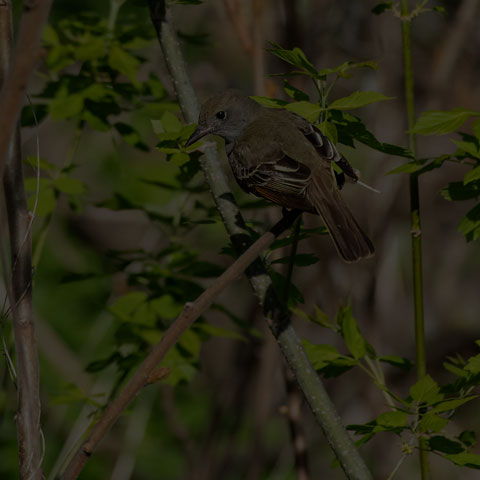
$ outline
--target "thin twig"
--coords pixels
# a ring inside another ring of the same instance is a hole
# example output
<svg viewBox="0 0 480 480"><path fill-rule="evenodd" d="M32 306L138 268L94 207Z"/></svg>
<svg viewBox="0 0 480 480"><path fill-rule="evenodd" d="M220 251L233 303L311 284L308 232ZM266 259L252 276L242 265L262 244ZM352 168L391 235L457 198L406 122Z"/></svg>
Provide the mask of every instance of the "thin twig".
<svg viewBox="0 0 480 480"><path fill-rule="evenodd" d="M62 480L71 480L76 479L101 440L141 389L151 381L152 374L156 369L158 364L175 344L179 338L192 324L211 304L216 297L231 283L238 278L257 257L262 252L272 243L279 234L285 230L298 215L299 211L293 211L286 215L271 231L264 234L220 276L192 303L185 307L182 313L165 332L161 340L157 343L119 394L105 410L99 421L92 429L86 441L78 451L61 476Z"/></svg>

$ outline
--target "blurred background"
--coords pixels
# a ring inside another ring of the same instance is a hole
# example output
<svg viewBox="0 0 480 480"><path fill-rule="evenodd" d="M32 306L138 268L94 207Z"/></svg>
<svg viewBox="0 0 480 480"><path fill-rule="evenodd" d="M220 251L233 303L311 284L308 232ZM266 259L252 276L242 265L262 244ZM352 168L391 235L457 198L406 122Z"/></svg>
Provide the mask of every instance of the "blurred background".
<svg viewBox="0 0 480 480"><path fill-rule="evenodd" d="M230 243L200 173L188 179L191 190L161 188L160 182L181 185L178 162L156 148L158 134L169 130L167 123L181 117L146 4L126 1L114 19L113 34L130 32L130 47L141 58L136 66L137 92L121 95L133 105L116 113L120 121L135 128L136 141L128 141L118 127L101 130L76 117L50 112L37 127L27 124L22 132L24 157L36 155L36 140L40 138L40 155L60 177L67 174L82 183L73 193L64 186L43 202L35 224L35 303L42 374L43 428L46 443L45 470L52 473L61 469L60 462L77 443L96 409L113 395L158 335L153 327L138 333L147 315L132 320L133 311L147 298L160 298L160 309L173 319L187 298L212 280L185 270L178 275L196 279L180 283L174 270L189 256L223 270L232 260L220 251ZM215 307L205 314L202 325L167 363L172 369L171 379L145 390L107 436L89 463L82 478L143 479L296 479L289 427L285 414L286 396L283 361L246 279L240 279L222 294ZM332 91L332 101L360 89L380 92L394 98L354 111L381 142L407 146L400 21L389 10L378 16L370 11L378 2L371 0L299 0L267 1L207 0L197 5L172 4L172 18L180 39L190 77L200 101L230 86L251 94L287 99L278 75L291 67L266 51L271 40L285 48L300 47L317 69L337 66L346 61L375 60L379 69L357 69L349 79L341 79ZM342 264L328 236L313 236L299 243L299 252L316 254L318 263L294 270L293 279L305 302L296 306L311 315L316 305L331 317L348 302L363 334L379 354L415 358L411 269L408 175L386 175L405 161L357 144L355 149L339 144L339 150L361 174L362 180L380 190L380 195L347 183L343 191L353 213L375 243L375 258L355 264ZM468 167L449 162L420 177L427 370L438 382L449 383L453 377L442 364L457 353L467 358L478 353L474 341L479 338L480 247L478 241L468 243L456 226L474 202L448 202L439 193L449 182L462 180ZM458 107L480 110L478 0L452 0L441 4L445 12L424 12L411 22L417 115L428 109L446 110ZM366 423L388 409L381 391L358 368L324 382L345 424ZM60 38L73 38L90 19L112 20L112 2L55 2L49 22ZM1 478L16 478L15 392L6 368L2 363ZM340 467L332 468L333 455L305 403L301 423L305 432L311 478L344 479ZM360 449L376 479L387 479L402 455L401 445L410 439L383 432ZM45 45L45 59L30 86L33 103L49 105L53 98L37 97L49 85L84 73L81 58L64 65L53 61L51 36ZM236 186L225 161L224 166L249 225L261 232L281 218L280 208L256 204ZM340 336L296 316L292 321L300 337L346 350ZM477 479L478 473L430 455L432 479ZM417 138L419 158L455 152L452 135ZM466 429L479 431L480 419L474 402L461 409L448 429L453 436ZM416 374L385 367L386 382L399 396L406 396ZM417 452L407 457L394 478L419 478ZM291 83L317 99L313 85L307 78L293 77ZM310 228L321 226L319 218L304 214L304 224ZM158 80L148 92L140 90L153 73ZM269 260L289 255L286 249L270 252ZM3 325L8 349L12 349L11 330ZM145 109L140 96L145 94L153 108ZM26 177L34 177L35 169L26 165ZM119 79L126 93L130 78ZM126 296L130 306L118 304Z"/></svg>

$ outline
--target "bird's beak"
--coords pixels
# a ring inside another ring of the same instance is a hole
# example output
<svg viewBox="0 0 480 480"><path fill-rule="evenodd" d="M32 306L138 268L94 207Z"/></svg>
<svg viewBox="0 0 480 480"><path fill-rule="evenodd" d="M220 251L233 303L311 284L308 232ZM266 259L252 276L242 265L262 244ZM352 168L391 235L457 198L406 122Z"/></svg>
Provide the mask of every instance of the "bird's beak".
<svg viewBox="0 0 480 480"><path fill-rule="evenodd" d="M199 125L197 127L184 146L188 147L206 135L212 132L213 129L210 127Z"/></svg>

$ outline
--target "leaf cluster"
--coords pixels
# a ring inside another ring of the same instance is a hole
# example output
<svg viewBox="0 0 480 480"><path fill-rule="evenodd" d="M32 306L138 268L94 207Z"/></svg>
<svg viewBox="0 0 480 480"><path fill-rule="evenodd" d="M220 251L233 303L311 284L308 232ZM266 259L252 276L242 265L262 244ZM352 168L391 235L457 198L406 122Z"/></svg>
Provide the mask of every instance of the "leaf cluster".
<svg viewBox="0 0 480 480"><path fill-rule="evenodd" d="M332 320L319 308L315 305L315 312L310 315L298 309L293 309L294 313L307 320L335 332L343 339L347 353L343 353L333 346L324 344L314 344L306 340L302 340L308 355L316 370L327 378L340 376L356 366L367 374L384 395L391 409L382 413L376 418L364 424L350 425L346 427L361 437L356 444L362 445L381 432L389 432L402 437L402 455L411 454L420 437L425 438L430 451L441 456L457 465L480 469L480 455L470 452L476 443L475 432L467 430L457 435L450 435L447 428L460 407L478 398L474 391L480 384L480 354L465 360L459 355L448 359L444 365L457 379L452 383L441 386L428 374L410 386L408 396L403 397L395 393L387 386L382 364L388 364L407 373L413 364L407 359L392 355L378 355L362 334L349 306L339 308L336 317ZM480 341L475 342L480 346Z"/></svg>

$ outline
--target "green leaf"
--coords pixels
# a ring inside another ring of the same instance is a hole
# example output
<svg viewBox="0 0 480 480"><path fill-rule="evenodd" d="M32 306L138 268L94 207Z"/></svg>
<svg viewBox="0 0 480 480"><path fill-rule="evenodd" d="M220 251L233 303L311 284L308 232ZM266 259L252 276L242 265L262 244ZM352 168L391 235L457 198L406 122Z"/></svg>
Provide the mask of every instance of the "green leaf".
<svg viewBox="0 0 480 480"><path fill-rule="evenodd" d="M476 434L474 431L466 430L461 433L458 437L461 442L468 447L471 447L475 445L476 441Z"/></svg>
<svg viewBox="0 0 480 480"><path fill-rule="evenodd" d="M336 348L330 345L324 344L313 344L304 338L302 342L307 354L316 370L320 370L324 372L326 376L337 376L353 367L357 364L356 360L340 354Z"/></svg>
<svg viewBox="0 0 480 480"><path fill-rule="evenodd" d="M435 433L441 431L449 423L449 419L440 416L430 411L423 415L419 423L418 428L420 432L433 432Z"/></svg>
<svg viewBox="0 0 480 480"><path fill-rule="evenodd" d="M455 454L445 455L445 458L451 461L455 464L460 466L464 466L476 469L480 469L480 455L466 452Z"/></svg>
<svg viewBox="0 0 480 480"><path fill-rule="evenodd" d="M337 128L334 123L331 122L327 120L317 125L316 125L319 130L331 140L334 144L338 144L338 135Z"/></svg>
<svg viewBox="0 0 480 480"><path fill-rule="evenodd" d="M180 337L178 344L194 357L196 358L200 353L202 343L198 334L191 329L186 329Z"/></svg>
<svg viewBox="0 0 480 480"><path fill-rule="evenodd" d="M409 359L397 356L391 355L387 355L389 356L382 356L378 357L378 360L391 365L399 368L405 371L409 371L413 365L412 363Z"/></svg>
<svg viewBox="0 0 480 480"><path fill-rule="evenodd" d="M180 167L190 161L190 157L187 153L183 152L176 152L172 154L172 155L169 159L172 163Z"/></svg>
<svg viewBox="0 0 480 480"><path fill-rule="evenodd" d="M376 422L379 425L389 428L406 428L408 425L408 416L405 412L397 411L392 411L383 413L377 417Z"/></svg>
<svg viewBox="0 0 480 480"><path fill-rule="evenodd" d="M368 130L359 118L350 114L339 111L331 112L333 122L336 126L338 133L338 138L339 142L349 146L354 147L354 139L374 149L390 155L394 155L409 158L413 158L412 153L403 147L381 142Z"/></svg>
<svg viewBox="0 0 480 480"><path fill-rule="evenodd" d="M444 361L443 365L446 370L452 373L457 376L464 378L468 377L469 375L467 371L452 364Z"/></svg>
<svg viewBox="0 0 480 480"><path fill-rule="evenodd" d="M88 35L82 44L78 44L73 50L74 57L79 60L84 61L90 60L95 60L104 56L105 54L105 37L92 36Z"/></svg>
<svg viewBox="0 0 480 480"><path fill-rule="evenodd" d="M480 165L471 170L465 175L464 180L464 184L466 185L474 181L479 180L480 180Z"/></svg>
<svg viewBox="0 0 480 480"><path fill-rule="evenodd" d="M118 122L114 124L114 127L119 133L125 141L127 143L143 151L149 151L148 147L142 140L138 132L130 125L126 124L122 122Z"/></svg>
<svg viewBox="0 0 480 480"><path fill-rule="evenodd" d="M371 12L377 15L379 15L392 8L392 4L393 2L389 1L391 2L381 2L374 6L371 10Z"/></svg>
<svg viewBox="0 0 480 480"><path fill-rule="evenodd" d="M456 130L468 119L473 116L478 116L480 113L462 108L456 108L449 111L428 111L423 113L418 119L414 127L409 132L425 135L440 135L452 132Z"/></svg>
<svg viewBox="0 0 480 480"><path fill-rule="evenodd" d="M79 115L83 109L84 103L84 99L82 95L75 93L70 94L66 86L62 86L57 93L57 94L52 100L49 105L49 112L52 118L56 120L64 120Z"/></svg>
<svg viewBox="0 0 480 480"><path fill-rule="evenodd" d="M472 125L472 130L475 136L479 141L480 139L480 119L478 119L474 121Z"/></svg>
<svg viewBox="0 0 480 480"><path fill-rule="evenodd" d="M320 259L314 254L310 254L302 253L300 254L296 254L294 258L294 265L296 266L303 267L311 265L317 263ZM271 263L274 264L278 263L281 264L289 264L291 260L291 256L285 256L287 257L280 258L272 261Z"/></svg>
<svg viewBox="0 0 480 480"><path fill-rule="evenodd" d="M358 328L358 326L354 318L350 307L347 307L342 310L340 322L342 333L348 349L355 359L363 358L367 353L367 345Z"/></svg>
<svg viewBox="0 0 480 480"><path fill-rule="evenodd" d="M416 172L423 168L423 164L422 164L418 162L407 162L393 169L388 172L387 171L387 175L402 173L407 173L411 174Z"/></svg>
<svg viewBox="0 0 480 480"><path fill-rule="evenodd" d="M283 108L290 103L283 100L275 99L269 97L263 96L250 96L249 98L253 99L255 101L261 105L262 105L269 108Z"/></svg>
<svg viewBox="0 0 480 480"><path fill-rule="evenodd" d="M358 62L348 61L336 67L321 69L318 73L318 77L324 77L332 74L336 74L340 77L345 78L351 77L351 74L346 73L353 69L363 68L367 67L375 70L379 69L377 63L373 61L366 61Z"/></svg>
<svg viewBox="0 0 480 480"><path fill-rule="evenodd" d="M42 158L39 158L39 160L36 156L30 155L26 157L23 159L24 163L31 166L35 168L40 168L40 170L52 170L56 168L54 164L49 162Z"/></svg>
<svg viewBox="0 0 480 480"><path fill-rule="evenodd" d="M477 395L474 395L466 397L446 400L439 403L433 407L431 411L434 412L439 413L448 411L453 410L466 403L478 397Z"/></svg>
<svg viewBox="0 0 480 480"><path fill-rule="evenodd" d="M218 337L231 339L244 341L248 341L246 337L238 332L209 324L203 323L197 323L194 328L209 335L213 337Z"/></svg>
<svg viewBox="0 0 480 480"><path fill-rule="evenodd" d="M291 50L285 49L279 45L273 42L269 42L272 48L266 50L269 52L288 63L299 68L303 71L311 76L317 76L317 71L313 65L309 61L301 49L296 47Z"/></svg>
<svg viewBox="0 0 480 480"><path fill-rule="evenodd" d="M137 74L139 69L140 63L138 59L123 49L117 44L113 44L110 48L108 63L111 68L123 74L135 85L139 85L137 78Z"/></svg>
<svg viewBox="0 0 480 480"><path fill-rule="evenodd" d="M38 201L36 207L35 215L40 216L46 216L50 214L54 209L56 205L56 199L54 191L52 188L46 187L48 188L40 188L38 195ZM29 209L33 211L35 200L35 195L31 195L28 200L28 205Z"/></svg>
<svg viewBox="0 0 480 480"><path fill-rule="evenodd" d="M450 182L448 186L441 190L441 193L444 198L450 201L458 201L469 200L480 196L480 182L469 182L466 186L464 182Z"/></svg>
<svg viewBox="0 0 480 480"><path fill-rule="evenodd" d="M165 132L179 132L182 130L183 126L177 116L173 112L167 111L161 116L161 123Z"/></svg>
<svg viewBox="0 0 480 480"><path fill-rule="evenodd" d="M476 159L480 159L480 151L477 142L469 141L463 141L457 140L451 139L457 146L460 150L460 152L457 152L457 155L466 155L472 157Z"/></svg>
<svg viewBox="0 0 480 480"><path fill-rule="evenodd" d="M108 309L110 312L122 320L129 321L131 315L139 306L145 302L147 298L147 294L144 292L136 291L132 291L121 297L114 302Z"/></svg>
<svg viewBox="0 0 480 480"><path fill-rule="evenodd" d="M148 302L153 311L158 314L161 318L166 319L172 319L178 317L184 308L182 304L178 303L171 295L166 294L153 299Z"/></svg>
<svg viewBox="0 0 480 480"><path fill-rule="evenodd" d="M349 96L342 98L338 99L332 102L328 107L328 109L343 110L348 110L362 107L366 105L380 101L392 99L394 97L388 97L380 93L372 91L360 92L362 91L356 91Z"/></svg>
<svg viewBox="0 0 480 480"><path fill-rule="evenodd" d="M333 328L333 324L327 314L320 309L317 305L314 305L315 315L312 319L314 322L324 327L329 328Z"/></svg>
<svg viewBox="0 0 480 480"><path fill-rule="evenodd" d="M410 388L410 395L413 400L418 404L424 404L430 405L439 401L443 400L443 394L440 393L440 389L438 385L432 378L429 374L420 379Z"/></svg>
<svg viewBox="0 0 480 480"><path fill-rule="evenodd" d="M284 80L284 84L283 88L287 95L296 101L309 101L309 97L308 94L290 84L287 80Z"/></svg>
<svg viewBox="0 0 480 480"><path fill-rule="evenodd" d="M473 374L477 374L480 373L480 354L477 355L469 358L469 359L465 367L466 370Z"/></svg>
<svg viewBox="0 0 480 480"><path fill-rule="evenodd" d="M480 237L480 204L478 204L471 209L459 223L458 229L465 237L468 242L479 239Z"/></svg>
<svg viewBox="0 0 480 480"><path fill-rule="evenodd" d="M174 386L182 382L190 382L194 377L197 371L197 369L190 360L180 353L179 349L176 345L172 350L171 348L160 365L170 368L170 375L163 381L168 384Z"/></svg>
<svg viewBox="0 0 480 480"><path fill-rule="evenodd" d="M429 446L432 450L440 452L447 454L458 454L464 451L464 448L461 443L441 435L436 435L429 438L428 441Z"/></svg>
<svg viewBox="0 0 480 480"><path fill-rule="evenodd" d="M305 101L295 102L289 103L284 107L288 110L298 114L305 118L312 123L315 123L318 119L319 116L323 109L317 104Z"/></svg>
<svg viewBox="0 0 480 480"><path fill-rule="evenodd" d="M74 195L85 193L86 189L84 184L79 180L75 178L64 176L62 176L55 179L53 183L56 189L64 193Z"/></svg>

